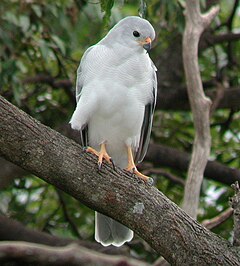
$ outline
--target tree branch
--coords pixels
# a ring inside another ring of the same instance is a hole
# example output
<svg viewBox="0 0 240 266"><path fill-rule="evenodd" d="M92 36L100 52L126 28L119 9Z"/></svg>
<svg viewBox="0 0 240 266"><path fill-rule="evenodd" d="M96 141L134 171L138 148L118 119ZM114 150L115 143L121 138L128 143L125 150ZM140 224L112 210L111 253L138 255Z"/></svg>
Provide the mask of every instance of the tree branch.
<svg viewBox="0 0 240 266"><path fill-rule="evenodd" d="M71 216L69 215L67 207L65 203L64 198L62 191L57 189L56 192L58 196L59 200L59 202L61 206L63 213L63 215L65 219L68 223L70 226L70 228L72 232L75 236L77 236L78 239L81 239L81 236L76 225L75 224Z"/></svg>
<svg viewBox="0 0 240 266"><path fill-rule="evenodd" d="M22 176L27 173L26 172L26 171L14 164L8 161L3 158L0 158L0 169L1 167L0 176L0 190L3 189L9 185L14 179Z"/></svg>
<svg viewBox="0 0 240 266"><path fill-rule="evenodd" d="M129 247L125 245L117 249L113 246L109 247L104 247L97 242L93 242L60 237L48 234L48 233L32 229L25 226L21 223L12 219L6 217L0 214L0 241L21 241L40 244L50 246L60 247L61 246L66 246L70 244L76 244L83 247L103 253L107 254L116 255L129 255Z"/></svg>
<svg viewBox="0 0 240 266"><path fill-rule="evenodd" d="M154 164L154 166L158 167L162 166L163 167L167 167L182 171L187 171L190 161L191 156L189 153L181 151L177 149L160 144L150 144L148 151L145 158L145 161L148 161ZM203 175L207 178L229 185L238 181L240 182L240 170L228 167L227 166L216 161L208 161Z"/></svg>
<svg viewBox="0 0 240 266"><path fill-rule="evenodd" d="M14 106L7 102L4 98L0 97L0 155L38 176L47 182L68 193L89 207L116 219L135 231L172 265L240 265L240 259L236 250L230 247L228 242L210 232L190 217L155 188L147 185L135 177L129 175L118 169L114 171L110 165L105 164L99 173L95 157L84 152L80 145L45 126ZM137 211L135 206L140 203L143 207L142 211Z"/></svg>
<svg viewBox="0 0 240 266"><path fill-rule="evenodd" d="M200 40L199 46L199 50L204 50L209 47L218 44L229 42L239 41L240 37L240 33L232 33L232 32L217 34L219 35L213 35L212 32L206 30Z"/></svg>
<svg viewBox="0 0 240 266"><path fill-rule="evenodd" d="M7 262L14 261L28 263L37 263L37 265L50 265L59 266L63 265L74 266L89 266L93 265L104 266L116 266L121 264L128 266L145 266L149 265L149 264L130 258L122 256L116 255L114 256L102 254L92 250L88 250L87 248L81 247L76 244L71 244L67 246L63 247L53 247L40 244L29 243L25 242L16 242L2 241L0 244L0 262Z"/></svg>
<svg viewBox="0 0 240 266"><path fill-rule="evenodd" d="M218 226L223 223L229 218L232 216L233 212L232 208L228 208L217 216L211 219L205 220L202 222L203 225L210 230Z"/></svg>
<svg viewBox="0 0 240 266"><path fill-rule="evenodd" d="M211 102L204 94L198 63L198 45L200 36L205 28L210 24L211 20L215 17L219 10L219 7L212 7L208 13L201 15L199 1L193 0L186 0L186 24L183 39L183 58L186 80L189 99L193 115L194 125L196 132L194 140L192 156L188 171L188 175L184 192L183 209L196 220L201 185L203 178L204 171L210 152L211 140L210 129L209 114Z"/></svg>

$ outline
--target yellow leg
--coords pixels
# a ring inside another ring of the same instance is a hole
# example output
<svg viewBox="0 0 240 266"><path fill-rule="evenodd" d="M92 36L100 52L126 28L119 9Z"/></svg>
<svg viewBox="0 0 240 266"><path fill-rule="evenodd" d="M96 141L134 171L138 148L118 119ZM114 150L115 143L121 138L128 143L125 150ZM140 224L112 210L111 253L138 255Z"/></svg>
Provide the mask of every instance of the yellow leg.
<svg viewBox="0 0 240 266"><path fill-rule="evenodd" d="M143 174L138 171L136 166L134 162L132 151L131 147L129 146L127 147L128 157L128 165L126 169L125 170L129 172L133 173L140 178L146 182L148 181L150 177L147 176Z"/></svg>
<svg viewBox="0 0 240 266"><path fill-rule="evenodd" d="M102 143L100 147L100 152L97 151L91 147L88 147L86 150L86 151L91 153L97 156L98 158L98 165L99 169L101 169L102 163L104 158L108 163L110 163L114 166L113 162L111 158L108 154L106 150L106 144L104 143Z"/></svg>

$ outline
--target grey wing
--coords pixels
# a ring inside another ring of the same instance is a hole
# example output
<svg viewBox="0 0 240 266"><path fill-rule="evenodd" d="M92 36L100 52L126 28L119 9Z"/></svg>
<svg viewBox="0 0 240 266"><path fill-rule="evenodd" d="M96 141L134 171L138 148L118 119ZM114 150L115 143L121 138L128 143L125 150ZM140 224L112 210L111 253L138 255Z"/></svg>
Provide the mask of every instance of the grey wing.
<svg viewBox="0 0 240 266"><path fill-rule="evenodd" d="M153 119L153 116L156 104L157 94L157 77L156 72L157 70L155 66L152 61L152 65L153 85L152 90L153 96L153 100L145 106L145 110L143 122L141 130L139 145L138 149L135 155L135 161L136 163L140 163L142 161L146 154L148 147L150 139L151 132Z"/></svg>
<svg viewBox="0 0 240 266"><path fill-rule="evenodd" d="M87 55L89 52L93 47L93 46L89 48L88 48L84 54L82 58L79 66L77 70L76 88L76 103L78 103L79 99L80 99L83 85L83 66L84 62L86 59ZM81 129L80 133L81 143L84 147L88 146L88 126L87 124Z"/></svg>

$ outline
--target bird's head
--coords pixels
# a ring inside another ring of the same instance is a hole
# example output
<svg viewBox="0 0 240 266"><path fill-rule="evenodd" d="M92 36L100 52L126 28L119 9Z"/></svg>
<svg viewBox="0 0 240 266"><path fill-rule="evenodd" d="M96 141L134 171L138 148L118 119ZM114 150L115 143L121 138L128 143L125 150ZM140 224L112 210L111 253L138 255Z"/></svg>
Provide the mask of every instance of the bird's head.
<svg viewBox="0 0 240 266"><path fill-rule="evenodd" d="M129 48L138 49L141 47L148 51L151 49L151 44L152 42L155 38L155 33L154 29L150 23L146 20L136 16L130 16L123 19L116 24L109 32L106 37L107 38L113 43L118 43Z"/></svg>

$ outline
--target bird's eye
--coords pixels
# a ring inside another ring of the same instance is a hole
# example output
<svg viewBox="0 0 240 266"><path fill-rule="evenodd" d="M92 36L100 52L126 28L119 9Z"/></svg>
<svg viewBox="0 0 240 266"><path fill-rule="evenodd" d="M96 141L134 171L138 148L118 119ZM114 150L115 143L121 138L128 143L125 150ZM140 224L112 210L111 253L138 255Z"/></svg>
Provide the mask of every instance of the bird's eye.
<svg viewBox="0 0 240 266"><path fill-rule="evenodd" d="M140 33L137 31L133 31L133 36L138 37L140 36Z"/></svg>

